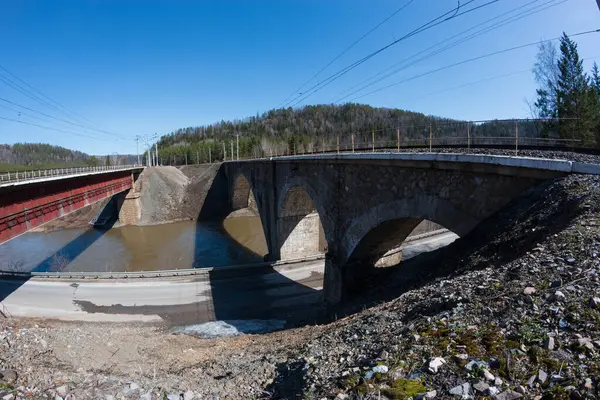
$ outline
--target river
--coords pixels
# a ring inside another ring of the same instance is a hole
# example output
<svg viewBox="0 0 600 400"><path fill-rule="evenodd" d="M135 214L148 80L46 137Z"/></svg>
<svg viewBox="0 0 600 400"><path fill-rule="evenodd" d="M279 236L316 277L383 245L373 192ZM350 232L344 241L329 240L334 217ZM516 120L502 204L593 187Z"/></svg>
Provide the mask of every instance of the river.
<svg viewBox="0 0 600 400"><path fill-rule="evenodd" d="M32 271L46 271L51 270L104 272L165 270L241 264L261 261L268 250L259 218L243 216L227 219L221 223L187 221L153 226L130 226L116 227L109 230L100 230L92 228L66 229L46 233L36 232L28 233L0 245L0 269L5 270Z"/></svg>

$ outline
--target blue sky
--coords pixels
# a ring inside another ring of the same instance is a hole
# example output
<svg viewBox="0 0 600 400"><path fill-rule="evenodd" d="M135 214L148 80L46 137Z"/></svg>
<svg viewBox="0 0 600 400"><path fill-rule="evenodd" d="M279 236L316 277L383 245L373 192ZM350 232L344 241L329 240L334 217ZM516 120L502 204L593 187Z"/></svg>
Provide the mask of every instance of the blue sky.
<svg viewBox="0 0 600 400"><path fill-rule="evenodd" d="M53 120L44 122L10 110L0 107L0 117L40 124L102 139L98 140L0 120L0 143L47 142L95 154L136 152L134 140L120 138L152 133L164 134L178 128L255 115L280 105L293 91L347 47L408 0L355 0L189 1L27 0L1 2L0 9L0 65L43 93L77 113L80 127ZM375 106L395 107L454 118L475 119L530 117L525 99L533 99L536 86L531 73L524 72L459 89L437 92L479 80L532 68L536 51L534 46L440 71L355 100ZM543 39L600 28L600 12L595 0L553 0L555 6L475 38L414 65L372 87L365 92L470 58ZM372 75L447 38L533 0L499 0L493 4L440 25L393 46L298 104L333 103L344 91ZM310 86L456 6L457 0L416 0L345 54L318 77ZM0 82L0 97L59 118L69 118ZM581 57L600 57L600 33L577 37ZM92 123L94 128L117 134L119 138L88 129ZM476 0L464 9L490 1ZM550 0L538 0L532 7ZM3 106L19 108L2 101Z"/></svg>

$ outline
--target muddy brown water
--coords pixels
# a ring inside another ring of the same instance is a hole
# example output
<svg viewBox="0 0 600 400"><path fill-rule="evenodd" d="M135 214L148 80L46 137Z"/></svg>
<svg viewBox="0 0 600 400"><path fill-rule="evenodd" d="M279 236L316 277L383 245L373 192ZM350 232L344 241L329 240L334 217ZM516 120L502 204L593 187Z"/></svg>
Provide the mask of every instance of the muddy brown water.
<svg viewBox="0 0 600 400"><path fill-rule="evenodd" d="M61 269L65 271L85 271L102 272L166 270L231 265L261 261L268 250L259 217L242 216L227 219L221 223L213 223L188 221L152 226L132 226L116 227L109 230L100 230L92 228L80 229L67 229L46 233L37 232L26 234L0 245L0 269L5 270L32 271L44 271Z"/></svg>

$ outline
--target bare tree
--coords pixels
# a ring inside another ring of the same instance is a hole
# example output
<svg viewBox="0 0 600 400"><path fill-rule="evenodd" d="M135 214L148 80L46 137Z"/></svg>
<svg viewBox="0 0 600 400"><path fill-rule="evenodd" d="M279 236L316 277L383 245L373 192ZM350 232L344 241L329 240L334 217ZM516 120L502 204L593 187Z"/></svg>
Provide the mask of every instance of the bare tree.
<svg viewBox="0 0 600 400"><path fill-rule="evenodd" d="M6 266L3 270L7 272L27 272L26 269L27 269L23 260L18 260L14 261L12 260L8 262Z"/></svg>
<svg viewBox="0 0 600 400"><path fill-rule="evenodd" d="M51 261L50 263L49 272L60 272L64 271L71 261L68 257L61 253L58 253L53 256Z"/></svg>
<svg viewBox="0 0 600 400"><path fill-rule="evenodd" d="M558 66L558 58L559 58L557 49L551 41L544 41L539 44L533 71L535 79L539 86L538 93L543 92L547 94L549 100L552 104L547 105L552 109L557 109L557 98L556 94L558 87L558 83L560 72ZM540 112L539 107L536 102L537 113L539 118Z"/></svg>

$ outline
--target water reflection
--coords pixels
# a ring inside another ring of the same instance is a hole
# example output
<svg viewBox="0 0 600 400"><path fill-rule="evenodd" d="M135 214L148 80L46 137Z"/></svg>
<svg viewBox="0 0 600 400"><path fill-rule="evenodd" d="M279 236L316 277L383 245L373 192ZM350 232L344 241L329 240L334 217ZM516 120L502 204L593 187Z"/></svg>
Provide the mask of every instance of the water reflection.
<svg viewBox="0 0 600 400"><path fill-rule="evenodd" d="M77 257L68 257L70 261L64 271L142 271L228 265L261 261L267 250L266 243L259 218L246 216L226 219L223 224L189 221L153 226L127 226L111 229L98 236L93 243L77 240L94 235L93 228L83 229L68 229L45 233L29 233L14 239L0 246L0 268L5 270L8 265L17 266L20 270L29 271L40 265L52 264L52 259L56 258L60 260L64 252L75 253Z"/></svg>

